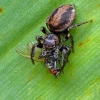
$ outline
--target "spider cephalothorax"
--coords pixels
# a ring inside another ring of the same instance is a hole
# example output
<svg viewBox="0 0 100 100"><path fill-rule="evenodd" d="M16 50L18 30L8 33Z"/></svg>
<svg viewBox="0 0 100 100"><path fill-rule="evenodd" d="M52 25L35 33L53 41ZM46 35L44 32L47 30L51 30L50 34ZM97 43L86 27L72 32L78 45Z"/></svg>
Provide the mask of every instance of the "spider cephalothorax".
<svg viewBox="0 0 100 100"><path fill-rule="evenodd" d="M59 43L59 39L57 35L53 34L48 34L44 39L43 43L43 47L46 49L52 49L56 47L56 45L57 47Z"/></svg>

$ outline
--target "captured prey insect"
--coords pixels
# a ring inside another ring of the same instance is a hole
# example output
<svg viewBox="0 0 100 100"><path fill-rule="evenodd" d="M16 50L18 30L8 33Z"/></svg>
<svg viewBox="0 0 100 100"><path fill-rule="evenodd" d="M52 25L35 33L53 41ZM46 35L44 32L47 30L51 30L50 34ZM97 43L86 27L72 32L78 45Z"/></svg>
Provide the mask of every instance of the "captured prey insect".
<svg viewBox="0 0 100 100"><path fill-rule="evenodd" d="M72 48L73 53L74 51L74 45L73 36L70 34L69 33L70 30L77 27L90 22L93 20L91 20L84 22L83 22L73 25L72 24L75 18L76 13L75 12L75 7L74 5L66 4L59 7L47 18L46 22L47 28L48 28L50 32L47 31L45 27L42 27L41 30L44 34L46 36L38 36L36 37L37 43L33 44L30 46L28 46L26 51L29 51L29 54L25 52L23 52L25 48L23 46L23 51L21 47L17 48L17 52L22 55L28 57L30 57L33 64L35 59L40 61L43 60L52 73L53 74L56 76L63 71L63 70L65 66L68 61L68 58L70 54ZM63 42L67 41L70 37L71 45L71 50L67 45L63 45ZM42 52L40 54L39 52L37 59L35 56L37 51L35 50L38 49ZM64 36L64 38L61 37Z"/></svg>
<svg viewBox="0 0 100 100"><path fill-rule="evenodd" d="M26 57L30 59L31 59L31 54L32 48L34 44L33 42L29 42L26 46L19 46L16 48L16 52L22 56ZM34 60L42 62L44 62L44 59L38 59L39 56L42 50L39 48L35 48L36 53L34 55Z"/></svg>

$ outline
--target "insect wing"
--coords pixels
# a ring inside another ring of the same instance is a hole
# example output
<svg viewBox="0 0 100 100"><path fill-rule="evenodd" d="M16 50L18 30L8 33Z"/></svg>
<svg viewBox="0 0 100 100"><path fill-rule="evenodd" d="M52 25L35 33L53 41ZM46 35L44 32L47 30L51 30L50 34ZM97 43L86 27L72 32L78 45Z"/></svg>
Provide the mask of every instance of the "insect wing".
<svg viewBox="0 0 100 100"><path fill-rule="evenodd" d="M20 46L16 48L16 52L22 56L29 58L31 58L31 55L32 45L28 45L26 46ZM38 58L42 50L41 49L36 47L35 49L35 53L33 58L35 59L33 60L40 61L44 61L44 59L43 58L39 59Z"/></svg>
<svg viewBox="0 0 100 100"><path fill-rule="evenodd" d="M16 52L22 56L29 58L30 58L31 50L32 49L27 46L20 46L16 48Z"/></svg>

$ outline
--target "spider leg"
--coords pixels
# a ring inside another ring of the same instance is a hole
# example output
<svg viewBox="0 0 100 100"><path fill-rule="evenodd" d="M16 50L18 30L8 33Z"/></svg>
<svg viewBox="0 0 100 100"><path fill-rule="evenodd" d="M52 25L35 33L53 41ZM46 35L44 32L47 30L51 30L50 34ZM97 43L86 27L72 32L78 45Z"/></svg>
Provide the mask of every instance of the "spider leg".
<svg viewBox="0 0 100 100"><path fill-rule="evenodd" d="M74 51L74 43L73 36L72 35L68 33L65 37L65 41L66 41L70 38L71 45L72 51L73 53Z"/></svg>
<svg viewBox="0 0 100 100"><path fill-rule="evenodd" d="M62 63L61 70L63 73L63 70L67 62L68 62L68 58L70 54L70 50L71 51L69 47L67 46L62 46L61 50L62 54Z"/></svg>
<svg viewBox="0 0 100 100"><path fill-rule="evenodd" d="M41 30L44 34L48 34L48 32L46 28L42 26L41 29Z"/></svg>
<svg viewBox="0 0 100 100"><path fill-rule="evenodd" d="M41 36L37 36L36 39L38 43L36 43L32 46L31 55L31 60L34 65L34 57L35 49L36 47L41 48L43 48L43 43L40 42L43 41L43 37Z"/></svg>
<svg viewBox="0 0 100 100"><path fill-rule="evenodd" d="M92 22L92 20L90 20L88 21L82 22L69 27L68 30L68 31L77 27L87 23Z"/></svg>

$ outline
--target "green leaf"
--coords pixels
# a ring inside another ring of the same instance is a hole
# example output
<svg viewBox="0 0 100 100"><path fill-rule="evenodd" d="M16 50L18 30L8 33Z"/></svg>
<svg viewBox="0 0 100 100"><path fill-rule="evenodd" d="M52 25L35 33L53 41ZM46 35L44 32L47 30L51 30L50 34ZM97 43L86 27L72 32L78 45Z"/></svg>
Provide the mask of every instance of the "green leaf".
<svg viewBox="0 0 100 100"><path fill-rule="evenodd" d="M79 1L73 0L63 0L59 1L55 0L20 0L0 0L0 100L100 100L100 44L100 9L100 1L98 0L94 1L94 0L89 1L89 0L85 1L83 0ZM43 34L40 30L41 26L46 26L45 23L46 23L46 19L51 13L54 9L63 4L75 4L76 8L76 18L74 22L74 24L92 19L94 21L91 23L89 23L74 29L69 32L74 36L75 46L75 52L70 54L69 60L70 62L71 63L67 63L63 73L60 74L57 79L50 73L43 62L35 62L35 65L32 64L30 60L19 55L18 54L15 50L16 47L22 45L22 46L26 46L28 42L36 42L35 38L38 34L43 36Z"/></svg>

